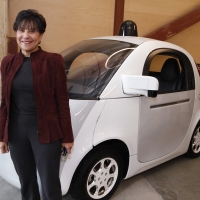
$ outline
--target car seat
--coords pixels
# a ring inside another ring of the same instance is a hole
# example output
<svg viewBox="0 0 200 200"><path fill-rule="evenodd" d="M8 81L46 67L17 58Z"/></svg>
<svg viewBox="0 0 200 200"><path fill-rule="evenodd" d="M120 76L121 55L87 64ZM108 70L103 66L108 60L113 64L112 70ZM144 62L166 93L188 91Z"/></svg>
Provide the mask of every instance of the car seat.
<svg viewBox="0 0 200 200"><path fill-rule="evenodd" d="M162 68L161 71L159 81L159 91L176 91L181 89L182 83L182 77L180 73L180 71L179 64L177 60L173 58L168 58L164 63Z"/></svg>

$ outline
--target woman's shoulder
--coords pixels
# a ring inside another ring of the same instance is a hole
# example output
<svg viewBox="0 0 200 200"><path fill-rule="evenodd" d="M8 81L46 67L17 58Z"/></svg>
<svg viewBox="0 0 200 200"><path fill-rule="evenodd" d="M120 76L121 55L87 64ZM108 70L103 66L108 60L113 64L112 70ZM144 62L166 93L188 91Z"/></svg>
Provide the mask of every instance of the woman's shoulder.
<svg viewBox="0 0 200 200"><path fill-rule="evenodd" d="M2 59L2 60L1 64L8 63L13 60L16 56L16 54L10 54L6 56Z"/></svg>
<svg viewBox="0 0 200 200"><path fill-rule="evenodd" d="M60 66L64 66L64 60L61 54L49 52L43 51L44 58L47 60L48 66L49 67L51 67L52 65L53 68L57 66L57 67Z"/></svg>
<svg viewBox="0 0 200 200"><path fill-rule="evenodd" d="M6 56L2 59L0 66L1 72L2 74L5 70L6 72L6 69L7 67L12 65L12 63L15 63L15 59L17 54L10 54Z"/></svg>
<svg viewBox="0 0 200 200"><path fill-rule="evenodd" d="M44 53L45 55L48 59L63 59L61 55L62 54L56 53L51 52L43 51L43 55Z"/></svg>

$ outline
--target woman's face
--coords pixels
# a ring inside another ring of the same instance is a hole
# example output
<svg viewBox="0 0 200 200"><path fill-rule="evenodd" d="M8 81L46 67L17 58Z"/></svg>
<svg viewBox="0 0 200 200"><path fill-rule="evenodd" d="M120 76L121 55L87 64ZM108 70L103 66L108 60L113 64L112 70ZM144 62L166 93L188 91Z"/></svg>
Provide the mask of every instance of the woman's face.
<svg viewBox="0 0 200 200"><path fill-rule="evenodd" d="M21 50L22 54L24 54L25 57L29 57L31 53L38 50L38 45L41 41L43 34L41 34L38 32L39 31L30 27L32 26L27 26L29 27L19 27L17 31L16 32L16 37L17 43Z"/></svg>

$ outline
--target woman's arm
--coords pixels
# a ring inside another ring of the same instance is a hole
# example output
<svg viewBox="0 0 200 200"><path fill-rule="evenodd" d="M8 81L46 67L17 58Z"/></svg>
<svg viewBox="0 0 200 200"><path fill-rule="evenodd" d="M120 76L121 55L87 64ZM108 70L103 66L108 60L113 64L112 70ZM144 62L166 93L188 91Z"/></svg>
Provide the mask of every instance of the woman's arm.
<svg viewBox="0 0 200 200"><path fill-rule="evenodd" d="M1 85L2 87L1 94L0 111L0 142L3 142L4 135L4 131L7 117L7 109L5 99L5 91L6 87L5 80L5 59L3 59L3 60L0 67L1 79Z"/></svg>
<svg viewBox="0 0 200 200"><path fill-rule="evenodd" d="M69 100L67 90L66 80L66 76L64 66L64 61L61 55L56 54L57 56L56 72L55 91L55 99L57 104L57 108L59 116L59 120L62 132L64 137L62 139L62 143L73 143L74 139L73 136L71 120L69 104ZM69 145L65 146L68 147L68 146ZM69 151L71 149L70 147Z"/></svg>

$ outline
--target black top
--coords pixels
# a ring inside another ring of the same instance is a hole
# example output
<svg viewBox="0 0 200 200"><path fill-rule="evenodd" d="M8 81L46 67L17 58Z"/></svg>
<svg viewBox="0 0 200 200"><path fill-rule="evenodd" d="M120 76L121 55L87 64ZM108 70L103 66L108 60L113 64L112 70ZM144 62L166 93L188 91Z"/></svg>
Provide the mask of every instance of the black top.
<svg viewBox="0 0 200 200"><path fill-rule="evenodd" d="M11 88L11 112L13 112L19 114L29 115L36 114L36 106L35 102L33 86L32 71L30 57L24 57L24 61L17 72L13 80Z"/></svg>

